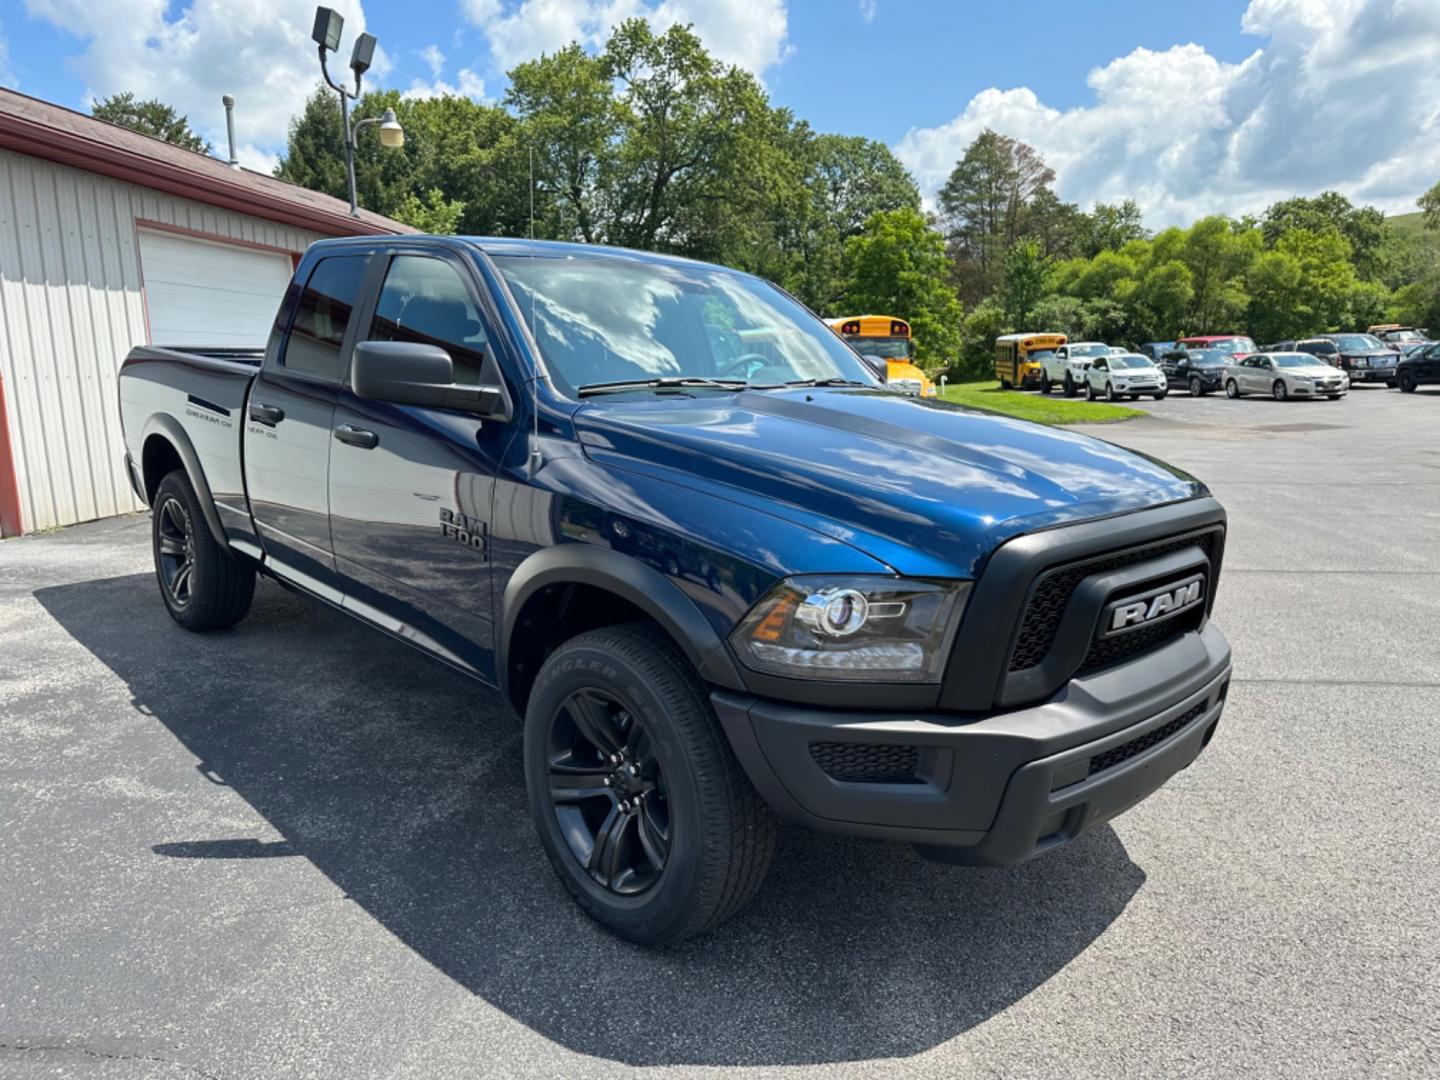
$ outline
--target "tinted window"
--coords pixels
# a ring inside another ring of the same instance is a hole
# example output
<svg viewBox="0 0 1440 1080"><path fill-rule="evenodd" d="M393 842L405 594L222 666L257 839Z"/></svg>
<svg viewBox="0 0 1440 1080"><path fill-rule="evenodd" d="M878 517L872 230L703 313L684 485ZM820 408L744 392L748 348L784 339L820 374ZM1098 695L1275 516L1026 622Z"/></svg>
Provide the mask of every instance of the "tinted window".
<svg viewBox="0 0 1440 1080"><path fill-rule="evenodd" d="M368 255L326 257L316 263L302 292L280 362L290 372L330 380L340 380L343 374L341 348L352 311L357 300L368 262Z"/></svg>
<svg viewBox="0 0 1440 1080"><path fill-rule="evenodd" d="M455 382L478 386L481 366L487 342L482 323L458 270L444 260L421 256L400 255L394 258L389 266L369 334L370 340L411 342L443 347L453 359Z"/></svg>

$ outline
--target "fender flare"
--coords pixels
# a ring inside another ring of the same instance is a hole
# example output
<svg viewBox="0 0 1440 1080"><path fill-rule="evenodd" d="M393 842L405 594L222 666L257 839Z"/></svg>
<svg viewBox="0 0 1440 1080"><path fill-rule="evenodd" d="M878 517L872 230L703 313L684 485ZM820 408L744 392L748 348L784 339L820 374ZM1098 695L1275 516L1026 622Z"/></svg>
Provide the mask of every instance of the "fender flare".
<svg viewBox="0 0 1440 1080"><path fill-rule="evenodd" d="M496 670L501 695L510 702L508 658L518 619L528 600L544 587L560 584L577 584L594 586L616 594L648 614L675 641L704 680L725 688L743 691L747 689L723 641L693 601L668 578L654 568L614 550L580 542L568 542L538 550L525 559L512 574L504 590L501 611L501 633L497 642Z"/></svg>
<svg viewBox="0 0 1440 1080"><path fill-rule="evenodd" d="M141 478L147 489L150 487L150 477L144 475L144 448L152 437L164 438L175 449L199 501L207 524L217 543L226 551L230 551L227 535L221 522L199 458L188 435L178 420L169 414L156 413L147 420L141 438ZM156 484L162 478L156 477Z"/></svg>

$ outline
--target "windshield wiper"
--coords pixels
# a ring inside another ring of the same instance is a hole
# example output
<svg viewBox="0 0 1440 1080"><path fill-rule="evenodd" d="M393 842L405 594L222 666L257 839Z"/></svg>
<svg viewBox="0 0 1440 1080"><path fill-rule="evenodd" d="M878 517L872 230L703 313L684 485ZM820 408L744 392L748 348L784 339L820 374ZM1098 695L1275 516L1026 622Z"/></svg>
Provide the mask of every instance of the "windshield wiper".
<svg viewBox="0 0 1440 1080"><path fill-rule="evenodd" d="M752 384L740 379L717 379L695 376L669 376L595 383L582 386L577 390L580 396L637 389L659 389L707 387L732 391L750 388Z"/></svg>
<svg viewBox="0 0 1440 1080"><path fill-rule="evenodd" d="M839 377L828 377L821 379L810 379L787 381L783 385L787 387L798 387L851 386L864 386L869 385L861 381Z"/></svg>

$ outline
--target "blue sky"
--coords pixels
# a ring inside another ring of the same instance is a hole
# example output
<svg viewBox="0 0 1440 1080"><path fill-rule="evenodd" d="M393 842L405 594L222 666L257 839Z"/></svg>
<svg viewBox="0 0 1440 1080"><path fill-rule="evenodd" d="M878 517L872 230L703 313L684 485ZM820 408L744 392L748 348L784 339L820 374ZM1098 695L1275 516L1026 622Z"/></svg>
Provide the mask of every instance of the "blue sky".
<svg viewBox="0 0 1440 1080"><path fill-rule="evenodd" d="M931 194L973 135L987 125L1031 142L1057 170L1060 195L1079 202L1134 196L1154 226L1209 212L1246 213L1277 197L1332 187L1399 212L1440 176L1440 0L1111 0L978 3L959 0L332 0L347 16L347 41L363 28L379 36L384 56L371 81L417 94L455 92L493 101L503 95L507 66L572 39L596 48L618 17L640 13L659 25L690 20L715 54L757 72L775 99L823 130L867 135L890 144ZM219 94L236 94L243 160L267 168L283 149L285 125L317 77L308 35L314 0L0 0L0 83L76 108L93 95L131 89L172 102L218 145L223 126Z"/></svg>

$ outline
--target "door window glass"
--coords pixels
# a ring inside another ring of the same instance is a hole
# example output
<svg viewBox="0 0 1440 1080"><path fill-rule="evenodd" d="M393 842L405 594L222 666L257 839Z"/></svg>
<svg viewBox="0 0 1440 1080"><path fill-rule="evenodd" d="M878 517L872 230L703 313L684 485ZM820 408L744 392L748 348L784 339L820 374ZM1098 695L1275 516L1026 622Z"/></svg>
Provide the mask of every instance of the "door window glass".
<svg viewBox="0 0 1440 1080"><path fill-rule="evenodd" d="M481 367L487 342L482 323L459 272L445 260L422 256L400 255L393 259L387 272L369 335L370 340L411 342L439 346L448 352L453 362L456 384L479 385Z"/></svg>
<svg viewBox="0 0 1440 1080"><path fill-rule="evenodd" d="M362 285L368 261L368 255L326 257L317 262L301 295L280 362L287 371L311 377L339 381L343 376L341 349L348 324Z"/></svg>

